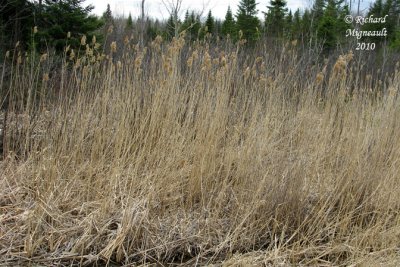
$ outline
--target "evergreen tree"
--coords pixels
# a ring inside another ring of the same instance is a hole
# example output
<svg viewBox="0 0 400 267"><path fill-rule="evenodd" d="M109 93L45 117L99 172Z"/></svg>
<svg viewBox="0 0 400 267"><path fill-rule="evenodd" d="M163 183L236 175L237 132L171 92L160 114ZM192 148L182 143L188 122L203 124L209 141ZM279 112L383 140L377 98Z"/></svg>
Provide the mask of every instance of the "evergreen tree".
<svg viewBox="0 0 400 267"><path fill-rule="evenodd" d="M291 38L292 31L291 30L293 23L293 18L292 11L290 10L287 15L285 19L285 25L284 29L285 31L285 35L290 38Z"/></svg>
<svg viewBox="0 0 400 267"><path fill-rule="evenodd" d="M324 13L318 25L317 32L318 37L324 40L324 45L327 49L332 48L336 46L336 35L335 30L336 32L335 26L336 24L337 12L334 0L328 0L328 4Z"/></svg>
<svg viewBox="0 0 400 267"><path fill-rule="evenodd" d="M103 49L110 47L111 42L116 39L116 32L114 31L109 31L115 28L115 24L112 12L110 6L110 4L107 4L107 8L106 9L103 13L101 19L103 23L101 30L102 35L105 37L103 41Z"/></svg>
<svg viewBox="0 0 400 267"><path fill-rule="evenodd" d="M0 59L4 54L6 50L8 50L15 45L18 40L21 46L29 43L32 35L32 30L33 26L36 26L33 19L35 11L35 6L30 2L26 0L12 1L8 1L0 0Z"/></svg>
<svg viewBox="0 0 400 267"><path fill-rule="evenodd" d="M64 47L67 43L73 47L79 46L81 36L86 35L89 41L93 35L95 31L103 25L103 22L95 16L90 14L94 7L90 5L85 7L83 7L84 0L67 0L55 2L51 0L46 0L41 11L41 17L39 23L39 29L43 29L37 34L38 41L44 49L49 44L57 49L57 51L62 51ZM67 32L71 32L71 38L67 39Z"/></svg>
<svg viewBox="0 0 400 267"><path fill-rule="evenodd" d="M219 19L215 19L214 24L214 31L215 37L219 38L221 36L222 28L222 21Z"/></svg>
<svg viewBox="0 0 400 267"><path fill-rule="evenodd" d="M176 14L172 13L169 17L167 21L166 26L164 33L164 37L169 40L170 40L174 37L179 37L179 33L184 30L188 30L182 27L182 23L180 19L178 18Z"/></svg>
<svg viewBox="0 0 400 267"><path fill-rule="evenodd" d="M316 32L316 28L317 29L324 14L324 12L326 5L326 0L315 0L311 10L311 30L313 34Z"/></svg>
<svg viewBox="0 0 400 267"><path fill-rule="evenodd" d="M286 5L286 1L284 0L271 0L270 2L270 6L267 7L268 11L265 15L265 25L266 31L269 36L277 37L281 37L283 35L285 26L285 18L287 11Z"/></svg>
<svg viewBox="0 0 400 267"><path fill-rule="evenodd" d="M201 31L201 26L200 15L195 13L193 10L190 17L191 25L190 32L192 39L197 39L199 35L200 29Z"/></svg>
<svg viewBox="0 0 400 267"><path fill-rule="evenodd" d="M346 30L349 26L344 22L344 18L349 12L347 5L341 6L343 0L338 1L332 0L328 0L326 8L317 28L317 34L318 40L324 40L324 47L329 50L329 49L333 48L343 40Z"/></svg>
<svg viewBox="0 0 400 267"><path fill-rule="evenodd" d="M107 7L105 12L103 13L102 18L104 20L105 24L108 24L113 22L113 18L112 13L110 6L110 4L107 4Z"/></svg>
<svg viewBox="0 0 400 267"><path fill-rule="evenodd" d="M303 14L301 21L301 34L303 38L307 40L310 36L311 18L310 10L306 9Z"/></svg>
<svg viewBox="0 0 400 267"><path fill-rule="evenodd" d="M230 6L228 6L228 8L227 12L225 16L225 19L222 24L222 35L226 36L229 35L233 38L235 38L236 34L236 25Z"/></svg>
<svg viewBox="0 0 400 267"><path fill-rule="evenodd" d="M345 22L345 17L348 15L350 15L350 10L348 5L346 3L344 6L340 6L341 1L338 4L338 15L336 29L337 32L339 37L339 40L342 41L345 39L345 33L347 29L351 29L353 27L351 23L349 26L349 24Z"/></svg>
<svg viewBox="0 0 400 267"><path fill-rule="evenodd" d="M184 20L182 24L181 25L180 33L181 32L189 29L191 25L189 10L187 10L185 14Z"/></svg>
<svg viewBox="0 0 400 267"><path fill-rule="evenodd" d="M148 40L154 40L158 35L162 35L162 33L160 30L160 23L158 19L157 18L154 22L149 18L147 18L147 22L146 33Z"/></svg>
<svg viewBox="0 0 400 267"><path fill-rule="evenodd" d="M257 16L258 10L256 9L257 3L253 0L241 0L238 7L238 11L236 16L237 18L237 30L242 32L243 36L241 37L245 39L250 43L253 43L260 38L259 27L260 29L260 22Z"/></svg>
<svg viewBox="0 0 400 267"><path fill-rule="evenodd" d="M392 47L396 47L397 39L399 35L398 33L399 29L398 23L400 11L400 1L392 0L388 0L384 2L381 0L376 0L370 8L368 12L368 16L372 16L376 18L382 18L386 16L386 22L382 24L380 23L367 23L362 26L362 30L371 31L381 31L383 27L387 29L387 39L377 36L365 37L364 39L377 43L381 43L387 40L390 42Z"/></svg>
<svg viewBox="0 0 400 267"><path fill-rule="evenodd" d="M372 6L370 8L368 14L368 16L373 15L376 17L381 17L383 16L384 8L383 1L381 0L376 0Z"/></svg>
<svg viewBox="0 0 400 267"><path fill-rule="evenodd" d="M200 31L199 36L200 39L204 39L207 35L208 34L214 34L215 26L215 21L212 15L211 9L208 14L205 22L203 26Z"/></svg>
<svg viewBox="0 0 400 267"><path fill-rule="evenodd" d="M389 40L390 43L392 43L397 39L398 33L397 33L400 29L400 0L387 0L384 5L384 9L383 7L384 12L383 16L388 15L386 21L385 25L387 29L387 36Z"/></svg>
<svg viewBox="0 0 400 267"><path fill-rule="evenodd" d="M130 12L129 15L127 19L125 30L127 31L131 31L133 28L133 22L132 17Z"/></svg>
<svg viewBox="0 0 400 267"><path fill-rule="evenodd" d="M297 39L300 37L301 31L301 20L300 11L298 8L293 15L293 22L291 26L291 34L292 38Z"/></svg>
<svg viewBox="0 0 400 267"><path fill-rule="evenodd" d="M185 31L186 31L186 36L188 40L192 40L192 41L197 39L199 32L201 28L201 24L199 15L196 15L194 11L193 10L190 14L188 10L185 14L185 17L183 22L181 25L180 32ZM173 24L173 21L169 22Z"/></svg>
<svg viewBox="0 0 400 267"><path fill-rule="evenodd" d="M164 37L169 40L173 38L175 35L175 25L173 16L170 16L167 21L166 25L166 29L164 33Z"/></svg>
<svg viewBox="0 0 400 267"><path fill-rule="evenodd" d="M215 30L215 21L212 15L212 14L211 10L210 10L207 17L205 24L205 26L207 30L208 33L212 33L213 34Z"/></svg>
<svg viewBox="0 0 400 267"><path fill-rule="evenodd" d="M399 27L397 27L396 32L393 39L390 44L390 47L395 50L398 51L400 51L400 31Z"/></svg>

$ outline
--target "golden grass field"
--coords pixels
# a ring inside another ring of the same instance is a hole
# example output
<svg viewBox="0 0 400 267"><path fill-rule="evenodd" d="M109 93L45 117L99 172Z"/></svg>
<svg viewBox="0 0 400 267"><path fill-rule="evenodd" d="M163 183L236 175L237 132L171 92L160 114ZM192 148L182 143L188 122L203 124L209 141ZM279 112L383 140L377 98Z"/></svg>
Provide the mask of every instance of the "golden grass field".
<svg viewBox="0 0 400 267"><path fill-rule="evenodd" d="M42 54L35 64L23 55L9 56L10 82L1 81L9 90L9 106L4 121L4 158L0 163L0 265L11 266L131 265L244 266L400 266L400 101L397 90L400 86L400 68L383 82L369 75L360 75L353 53L343 53L331 67L315 66L305 73L291 43L282 48L282 53L271 59L267 55L240 60L240 48L227 52L198 45L187 49L187 56L183 57L184 42L180 38L167 45L157 38L148 49L113 43L109 55L98 54L92 43L80 52L67 49L62 64L55 70L49 68L52 57Z"/></svg>

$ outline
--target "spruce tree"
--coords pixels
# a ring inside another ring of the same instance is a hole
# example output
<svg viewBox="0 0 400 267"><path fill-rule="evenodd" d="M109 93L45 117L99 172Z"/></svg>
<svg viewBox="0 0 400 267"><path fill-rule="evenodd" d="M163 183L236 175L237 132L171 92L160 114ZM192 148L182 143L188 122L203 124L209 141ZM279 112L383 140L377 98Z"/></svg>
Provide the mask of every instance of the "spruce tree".
<svg viewBox="0 0 400 267"><path fill-rule="evenodd" d="M335 47L338 44L342 42L345 34L346 29L350 26L344 22L344 17L349 14L348 5L342 6L343 0L336 1L334 0L328 0L324 13L317 27L317 34L318 40L324 40L324 47L328 50Z"/></svg>
<svg viewBox="0 0 400 267"><path fill-rule="evenodd" d="M107 4L107 7L105 12L103 13L102 18L104 20L105 24L109 24L113 23L113 18L111 8L110 9L110 4Z"/></svg>
<svg viewBox="0 0 400 267"><path fill-rule="evenodd" d="M173 16L170 16L167 21L166 25L166 29L164 33L164 37L169 40L173 38L175 34L175 25Z"/></svg>
<svg viewBox="0 0 400 267"><path fill-rule="evenodd" d="M185 14L184 20L182 24L181 25L180 32L185 31L189 29L191 25L189 10L187 10Z"/></svg>
<svg viewBox="0 0 400 267"><path fill-rule="evenodd" d="M112 13L110 6L110 4L107 4L107 6L106 10L103 14L102 17L103 25L103 29L102 31L104 36L106 36L108 34L108 30L112 27L114 26L114 21Z"/></svg>
<svg viewBox="0 0 400 267"><path fill-rule="evenodd" d="M57 51L62 51L67 43L72 47L77 47L80 43L80 39L84 34L89 41L95 33L95 31L101 27L103 23L100 19L91 13L94 7L91 5L84 7L84 0L67 0L55 2L51 0L46 0L41 11L41 16L38 22L38 28L42 29L37 35L39 44L45 49L49 44L57 49ZM71 32L71 38L67 37L67 32Z"/></svg>
<svg viewBox="0 0 400 267"><path fill-rule="evenodd" d="M193 10L190 14L189 11L186 11L183 23L181 25L180 32L185 31L186 31L186 37L188 40L192 40L192 41L197 39L201 25L200 18ZM173 23L173 21L170 22Z"/></svg>
<svg viewBox="0 0 400 267"><path fill-rule="evenodd" d="M310 34L311 18L310 10L306 9L303 14L301 21L301 33L302 37L306 39L307 41L310 37Z"/></svg>
<svg viewBox="0 0 400 267"><path fill-rule="evenodd" d="M162 35L162 33L160 30L160 21L157 19L154 21L149 18L147 18L147 20L146 25L147 23L146 31L146 35L149 41L150 40L154 40L158 35Z"/></svg>
<svg viewBox="0 0 400 267"><path fill-rule="evenodd" d="M285 36L289 37L290 39L291 37L292 32L291 30L293 23L293 18L292 11L290 10L287 15L285 19L285 26L284 28L285 32Z"/></svg>
<svg viewBox="0 0 400 267"><path fill-rule="evenodd" d="M384 13L383 16L388 15L386 21L385 25L387 29L387 36L390 43L392 43L397 40L399 35L398 31L400 31L400 0L387 0L384 5L383 9Z"/></svg>
<svg viewBox="0 0 400 267"><path fill-rule="evenodd" d="M336 21L337 14L334 0L328 0L328 4L324 13L318 25L317 32L319 33L317 34L319 39L324 41L324 47L329 49L335 47L336 43L336 35L335 31Z"/></svg>
<svg viewBox="0 0 400 267"><path fill-rule="evenodd" d="M313 33L314 34L324 14L324 12L326 5L326 0L315 0L311 10L311 29Z"/></svg>
<svg viewBox="0 0 400 267"><path fill-rule="evenodd" d="M196 14L195 13L193 10L190 16L191 25L190 32L192 39L196 39L198 38L201 27L200 15Z"/></svg>
<svg viewBox="0 0 400 267"><path fill-rule="evenodd" d="M380 0L376 0L369 10L367 15L372 16L376 18L384 18L387 14L386 21L384 24L378 23L367 23L362 26L362 30L371 31L379 31L383 28L387 28L387 38L377 36L365 37L364 39L368 41L373 42L378 44L386 41L390 41L392 47L396 47L398 42L397 40L399 35L398 30L399 32L399 26L396 27L397 22L400 11L400 6L398 7L399 9L396 14L396 1L390 0L385 1ZM400 1L397 2L400 4Z"/></svg>
<svg viewBox="0 0 400 267"><path fill-rule="evenodd" d="M260 22L257 16L258 10L256 9L257 5L255 0L241 0L238 7L238 11L236 16L237 18L237 31L241 31L243 35L242 38L246 39L249 43L253 43L258 40L259 40L260 36L259 30L260 28Z"/></svg>
<svg viewBox="0 0 400 267"><path fill-rule="evenodd" d="M103 49L111 47L110 46L111 42L115 40L117 35L116 31L112 31L115 27L115 23L112 12L110 6L110 4L107 4L107 8L106 9L103 13L101 19L103 23L103 25L101 29L101 32L103 36L104 37L102 41Z"/></svg>
<svg viewBox="0 0 400 267"><path fill-rule="evenodd" d="M271 0L270 3L271 4L267 7L269 12L265 13L265 26L267 34L268 35L274 37L280 37L283 35L285 26L285 18L287 11L286 5L286 1L284 0Z"/></svg>
<svg viewBox="0 0 400 267"><path fill-rule="evenodd" d="M396 30L396 32L393 39L390 44L390 47L394 50L398 51L399 53L400 49L400 29L399 26Z"/></svg>
<svg viewBox="0 0 400 267"><path fill-rule="evenodd" d="M132 17L130 12L129 15L127 19L125 30L127 31L131 31L133 28L133 22Z"/></svg>
<svg viewBox="0 0 400 267"><path fill-rule="evenodd" d="M219 19L215 19L214 22L214 31L215 37L219 38L221 37L222 27L222 21Z"/></svg>
<svg viewBox="0 0 400 267"><path fill-rule="evenodd" d="M233 38L235 38L236 34L236 25L230 6L228 6L228 9L224 20L222 24L222 35L226 36L228 35Z"/></svg>
<svg viewBox="0 0 400 267"><path fill-rule="evenodd" d="M18 1L0 1L0 59L4 55L6 50L10 49L15 46L16 42L19 41L21 46L26 44L30 42L32 34L32 29L34 25L34 21L35 7L30 1L24 0Z"/></svg>
<svg viewBox="0 0 400 267"><path fill-rule="evenodd" d="M298 8L293 15L293 22L291 26L291 34L292 38L296 39L300 37L301 33L301 20L300 11Z"/></svg>
<svg viewBox="0 0 400 267"><path fill-rule="evenodd" d="M338 5L337 7L338 11L338 15L337 19L336 32L337 32L339 37L338 39L342 42L345 38L345 33L347 29L352 29L354 25L346 23L345 19L347 15L350 15L350 10L348 5L346 4L342 6L339 5L343 2L339 2L337 3Z"/></svg>
<svg viewBox="0 0 400 267"><path fill-rule="evenodd" d="M208 33L212 33L213 35L215 28L215 21L212 15L212 14L211 10L210 10L207 17L205 24L205 26L207 30Z"/></svg>

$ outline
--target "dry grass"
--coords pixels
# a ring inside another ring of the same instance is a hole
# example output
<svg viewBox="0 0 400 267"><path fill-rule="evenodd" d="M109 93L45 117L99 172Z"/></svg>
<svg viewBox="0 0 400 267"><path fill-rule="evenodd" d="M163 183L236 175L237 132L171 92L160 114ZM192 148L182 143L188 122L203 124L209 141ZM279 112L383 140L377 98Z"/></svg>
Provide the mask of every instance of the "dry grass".
<svg viewBox="0 0 400 267"><path fill-rule="evenodd" d="M380 264L395 266L399 264L400 222L400 176L400 102L396 90L400 85L400 72L383 83L371 83L370 78L359 77L349 55L341 57L332 71L316 67L303 76L304 67L292 51L285 51L274 60L264 57L241 63L238 52L219 54L202 46L189 51L186 59L181 52L184 45L180 39L161 50L158 40L147 50L129 47L113 47L113 52L124 48L124 56L111 62L112 54L104 58L86 49L86 60L66 55L66 60L58 72L48 72L45 58L36 71L26 66L14 66L9 86L11 90L5 148L7 156L0 164L0 264L10 265L33 263L44 265L90 265L94 263L215 265L220 266L280 265L321 266L342 265L367 266ZM356 79L358 88L349 92ZM20 102L24 91L28 100ZM380 95L373 94L378 89L382 89Z"/></svg>

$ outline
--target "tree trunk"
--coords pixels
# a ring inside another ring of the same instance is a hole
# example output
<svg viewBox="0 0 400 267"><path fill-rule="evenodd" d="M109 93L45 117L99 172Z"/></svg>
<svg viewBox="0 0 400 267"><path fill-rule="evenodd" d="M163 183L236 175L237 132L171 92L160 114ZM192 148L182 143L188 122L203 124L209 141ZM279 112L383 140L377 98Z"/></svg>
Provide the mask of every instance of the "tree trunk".
<svg viewBox="0 0 400 267"><path fill-rule="evenodd" d="M142 0L141 3L141 17L140 34L140 44L143 48L144 44L144 39L145 23L145 14L144 10L145 0Z"/></svg>

